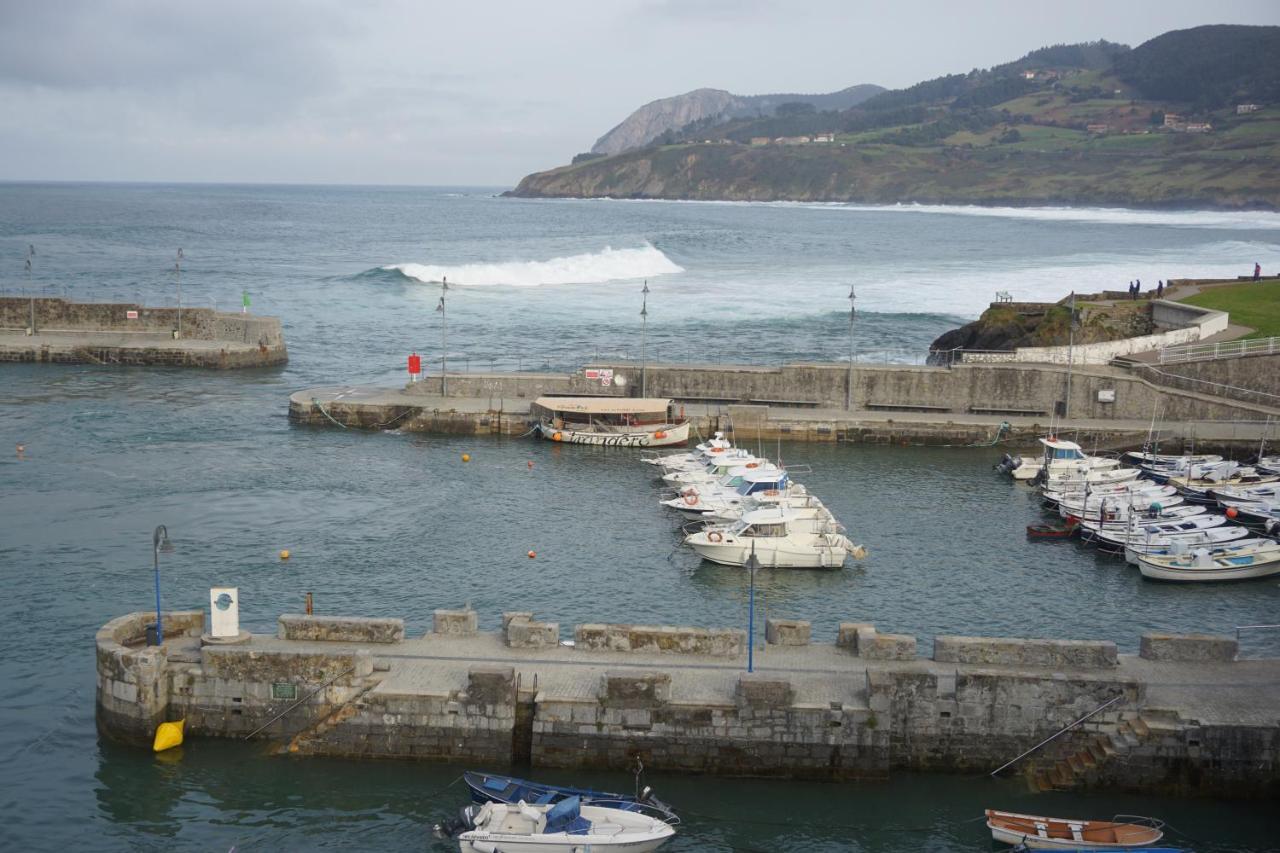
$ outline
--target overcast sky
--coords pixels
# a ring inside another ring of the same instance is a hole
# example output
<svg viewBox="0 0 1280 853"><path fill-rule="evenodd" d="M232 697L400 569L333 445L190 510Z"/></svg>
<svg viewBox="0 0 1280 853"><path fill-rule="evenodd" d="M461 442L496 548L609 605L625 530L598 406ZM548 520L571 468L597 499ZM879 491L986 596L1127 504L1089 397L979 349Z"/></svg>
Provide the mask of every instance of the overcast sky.
<svg viewBox="0 0 1280 853"><path fill-rule="evenodd" d="M1005 62L1046 44L1104 39L1136 45L1167 30L1212 23L1279 24L1280 1L1255 0L1074 0L1070 3L813 0L522 0L515 2L296 0L0 0L0 180L62 180L510 185L526 173L566 162L644 102L706 86L742 94L833 91L860 82L899 88L931 77Z"/></svg>

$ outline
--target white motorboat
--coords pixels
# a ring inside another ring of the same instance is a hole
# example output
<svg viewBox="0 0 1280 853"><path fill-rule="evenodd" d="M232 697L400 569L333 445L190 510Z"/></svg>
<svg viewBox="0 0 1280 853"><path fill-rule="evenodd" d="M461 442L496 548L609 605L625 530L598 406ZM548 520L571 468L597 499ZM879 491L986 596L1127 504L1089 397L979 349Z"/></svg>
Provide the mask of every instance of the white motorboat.
<svg viewBox="0 0 1280 853"><path fill-rule="evenodd" d="M1208 513L1208 508L1204 506L1183 504L1167 509L1156 510L1154 506L1144 511L1131 511L1127 506L1122 505L1098 519L1080 522L1081 532L1091 535L1099 530L1118 531L1133 529L1141 529L1149 526L1181 520Z"/></svg>
<svg viewBox="0 0 1280 853"><path fill-rule="evenodd" d="M760 470L780 470L766 459L753 456L724 458L717 457L707 462L703 467L696 470L664 474L662 478L663 482L682 489L687 486L712 486L737 470L753 471Z"/></svg>
<svg viewBox="0 0 1280 853"><path fill-rule="evenodd" d="M710 459L742 458L752 455L746 449L733 447L731 443L723 438L723 432L716 432L711 440L696 445L693 451L685 453L663 453L653 450L644 450L641 461L658 468L664 473L697 470L705 466Z"/></svg>
<svg viewBox="0 0 1280 853"><path fill-rule="evenodd" d="M1124 552L1125 561L1136 566L1138 557L1148 553L1159 555L1162 551L1169 553L1177 553L1182 549L1201 547L1212 549L1227 546L1246 541L1250 536L1248 529L1237 525L1224 525L1203 530L1173 535L1152 535L1126 541Z"/></svg>
<svg viewBox="0 0 1280 853"><path fill-rule="evenodd" d="M1184 498L1178 495L1173 487L1149 484L1121 492L1096 495L1090 494L1077 498L1065 498L1059 502L1059 514L1064 518L1074 517L1082 521L1107 520L1115 516L1121 506L1140 511L1146 510L1157 504L1162 510L1184 503Z"/></svg>
<svg viewBox="0 0 1280 853"><path fill-rule="evenodd" d="M1202 476L1191 475L1170 477L1167 482L1190 500L1208 503L1214 502L1217 490L1280 483L1280 475L1264 474L1252 467L1235 465L1237 463L1223 463Z"/></svg>
<svg viewBox="0 0 1280 853"><path fill-rule="evenodd" d="M1136 468L1129 468L1110 467L1110 468L1086 469L1065 472L1055 475L1049 475L1043 488L1048 491L1071 491L1132 482L1138 479L1142 472Z"/></svg>
<svg viewBox="0 0 1280 853"><path fill-rule="evenodd" d="M1257 550L1267 550L1280 549L1280 542L1266 537L1254 537L1238 538L1223 542L1213 543L1207 534L1223 531L1234 531L1240 528L1225 527L1212 529L1201 534L1165 539L1168 544L1154 545L1146 543L1132 543L1125 548L1125 561L1136 566L1140 557L1155 557L1184 555L1198 549L1207 550L1211 556L1221 556Z"/></svg>
<svg viewBox="0 0 1280 853"><path fill-rule="evenodd" d="M1280 455L1272 455L1270 456L1260 456L1254 464L1255 468L1262 473L1280 475Z"/></svg>
<svg viewBox="0 0 1280 853"><path fill-rule="evenodd" d="M1206 514L1180 520L1130 528L1096 530L1092 539L1102 548L1119 551L1132 542L1140 542L1145 539L1160 536L1177 536L1181 534L1196 533L1226 525L1228 520L1223 514Z"/></svg>
<svg viewBox="0 0 1280 853"><path fill-rule="evenodd" d="M998 470L1008 472L1015 480L1026 481L1035 479L1042 474L1048 480L1070 474L1119 467L1119 460L1108 457L1090 456L1084 453L1078 444L1051 436L1039 440L1044 450L1040 457L1008 455L996 466Z"/></svg>
<svg viewBox="0 0 1280 853"><path fill-rule="evenodd" d="M744 497L741 501L707 513L701 517L710 524L730 525L740 519L744 513L779 505L788 507L801 516L809 515L815 518L835 522L834 516L821 500L798 484L793 483L794 493L775 496L764 494L757 494Z"/></svg>
<svg viewBox="0 0 1280 853"><path fill-rule="evenodd" d="M1220 462L1224 459L1221 455L1205 454L1163 454L1134 451L1130 451L1122 454L1122 459L1140 467L1149 467L1155 469L1171 469L1180 470L1195 465L1206 465Z"/></svg>
<svg viewBox="0 0 1280 853"><path fill-rule="evenodd" d="M554 804L532 805L521 801L514 804L491 802L471 805L464 809L460 828L465 830L456 835L461 853L577 853L615 850L627 853L651 853L673 837L676 831L669 823L648 814L624 809L582 804L579 797L573 796Z"/></svg>
<svg viewBox="0 0 1280 853"><path fill-rule="evenodd" d="M693 517L700 517L742 502L748 496L776 498L808 494L803 486L792 484L786 471L771 464L761 468L734 468L721 480L711 484L685 486L677 495L659 500L662 505Z"/></svg>
<svg viewBox="0 0 1280 853"><path fill-rule="evenodd" d="M674 402L670 399L607 397L539 397L530 409L539 419L535 427L543 438L555 442L602 446L643 448L684 444L689 439L690 421L675 414Z"/></svg>
<svg viewBox="0 0 1280 853"><path fill-rule="evenodd" d="M773 507L745 513L740 520L727 528L712 528L701 530L686 536L685 543L707 560L724 565L743 566L753 552L762 567L797 568L841 568L848 557L861 549L849 540L835 523L822 525L815 530L814 519L801 517L796 511L786 507Z"/></svg>
<svg viewBox="0 0 1280 853"><path fill-rule="evenodd" d="M1146 555L1138 556L1138 566L1144 577L1156 580L1183 582L1225 581L1254 579L1280 574L1280 548L1260 546L1255 549L1217 556L1202 548L1183 555L1154 556Z"/></svg>

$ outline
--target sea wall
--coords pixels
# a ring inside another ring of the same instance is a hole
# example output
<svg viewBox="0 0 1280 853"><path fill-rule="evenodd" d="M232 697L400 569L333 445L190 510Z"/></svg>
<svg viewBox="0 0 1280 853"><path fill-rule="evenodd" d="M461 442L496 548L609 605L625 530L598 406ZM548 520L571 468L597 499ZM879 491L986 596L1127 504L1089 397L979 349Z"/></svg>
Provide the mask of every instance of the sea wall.
<svg viewBox="0 0 1280 853"><path fill-rule="evenodd" d="M1060 750L1094 748L1098 739L1113 738L1125 751L1099 754L1076 778L1051 762L1070 768L1072 755L1050 751L1018 768L1055 786L1114 785L1182 793L1260 795L1280 790L1280 726L1269 712L1280 662L1236 662L1234 639L1148 634L1140 656L1117 655L1112 643L1014 638L939 637L931 659L918 657L915 637L879 633L871 622L841 623L837 644L812 644L807 620L768 619L755 673L747 673L742 631L681 627L579 624L574 647L560 646L558 624L535 621L529 611L509 611L501 633L478 632L474 610L438 610L431 634L404 639L401 620L282 616L278 635L225 646L201 636L205 617L198 611L165 614L165 645L142 645L150 614L136 613L112 621L97 633L97 719L105 735L145 742L161 720L185 718L189 737L258 737L291 752L339 756L392 757L558 767L628 768L637 756L653 769L829 779L878 778L899 770L989 772L1066 727ZM1203 718L1197 707L1217 707L1210 683L1198 699L1186 689L1208 676L1267 684L1240 709L1242 722ZM1147 696L1167 683L1176 686L1187 707L1150 708Z"/></svg>
<svg viewBox="0 0 1280 853"><path fill-rule="evenodd" d="M178 309L129 303L77 303L58 298L34 298L0 297L0 329L25 330L31 326L31 310L34 303L36 332L77 332L94 331L151 334L170 334L178 329ZM208 308L182 308L181 313L182 338L197 340L215 340L276 347L284 345L281 324L277 318L246 314L218 312ZM137 312L137 318L129 318L129 312Z"/></svg>

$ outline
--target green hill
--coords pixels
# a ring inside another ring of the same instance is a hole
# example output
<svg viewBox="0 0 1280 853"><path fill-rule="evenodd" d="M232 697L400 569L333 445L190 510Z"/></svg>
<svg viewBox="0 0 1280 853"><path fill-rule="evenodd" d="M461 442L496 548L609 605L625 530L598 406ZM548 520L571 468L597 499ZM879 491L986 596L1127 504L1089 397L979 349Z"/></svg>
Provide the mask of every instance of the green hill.
<svg viewBox="0 0 1280 853"><path fill-rule="evenodd" d="M511 194L521 196L593 196L708 199L966 203L1059 203L1280 209L1280 63L1268 60L1280 45L1280 27L1209 26L1164 34L1134 49L1105 41L1043 48L1002 66L945 76L879 95L844 111L786 110L780 115L696 123L664 137L664 144L528 175ZM1237 114L1237 104L1261 104L1261 109ZM831 140L799 142L829 132Z"/></svg>

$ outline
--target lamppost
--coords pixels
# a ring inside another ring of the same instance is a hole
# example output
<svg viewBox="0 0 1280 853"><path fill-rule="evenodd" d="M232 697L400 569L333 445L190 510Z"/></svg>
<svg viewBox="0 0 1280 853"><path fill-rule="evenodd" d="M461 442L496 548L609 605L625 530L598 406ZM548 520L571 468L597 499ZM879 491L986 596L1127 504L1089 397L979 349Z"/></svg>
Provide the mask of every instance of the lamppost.
<svg viewBox="0 0 1280 853"><path fill-rule="evenodd" d="M182 318L181 285L181 262L184 258L183 250L180 247L177 251L175 265L175 271L177 282L177 289L178 307L177 311L178 337L181 338L182 334Z"/></svg>
<svg viewBox="0 0 1280 853"><path fill-rule="evenodd" d="M642 372L641 397L646 399L647 395L647 371L646 348L647 322L647 296L650 292L647 283L646 278L642 292L642 309L640 313L642 320L641 361Z"/></svg>
<svg viewBox="0 0 1280 853"><path fill-rule="evenodd" d="M746 560L745 567L748 571L750 580L749 591L748 667L748 673L754 672L754 614L755 580L756 571L760 565L755 550L755 544L753 540L751 552Z"/></svg>
<svg viewBox="0 0 1280 853"><path fill-rule="evenodd" d="M850 301L849 328L849 363L846 390L846 400L845 407L847 411L851 408L855 352L854 324L855 320L855 303L856 297L854 288L852 285L848 297Z"/></svg>
<svg viewBox="0 0 1280 853"><path fill-rule="evenodd" d="M167 529L164 525L160 525L155 528L153 536L154 574L156 608L156 645L162 645L163 637L160 590L159 556L160 552L169 553L173 552L174 548L168 537Z"/></svg>
<svg viewBox="0 0 1280 853"><path fill-rule="evenodd" d="M443 276L442 281L442 290L436 311L442 314L442 366L441 370L442 384L442 396L447 396L447 320L446 301L445 297L448 291L447 276Z"/></svg>
<svg viewBox="0 0 1280 853"><path fill-rule="evenodd" d="M25 264L25 272L26 284L30 297L30 310L31 332L34 335L36 331L34 293L31 288L32 258L35 254L34 244L29 244Z"/></svg>
<svg viewBox="0 0 1280 853"><path fill-rule="evenodd" d="M1075 295L1073 290L1070 297L1069 336L1069 342L1066 384L1066 391L1063 409L1063 420L1069 418L1071 397L1071 391L1073 360L1074 332L1075 322Z"/></svg>

